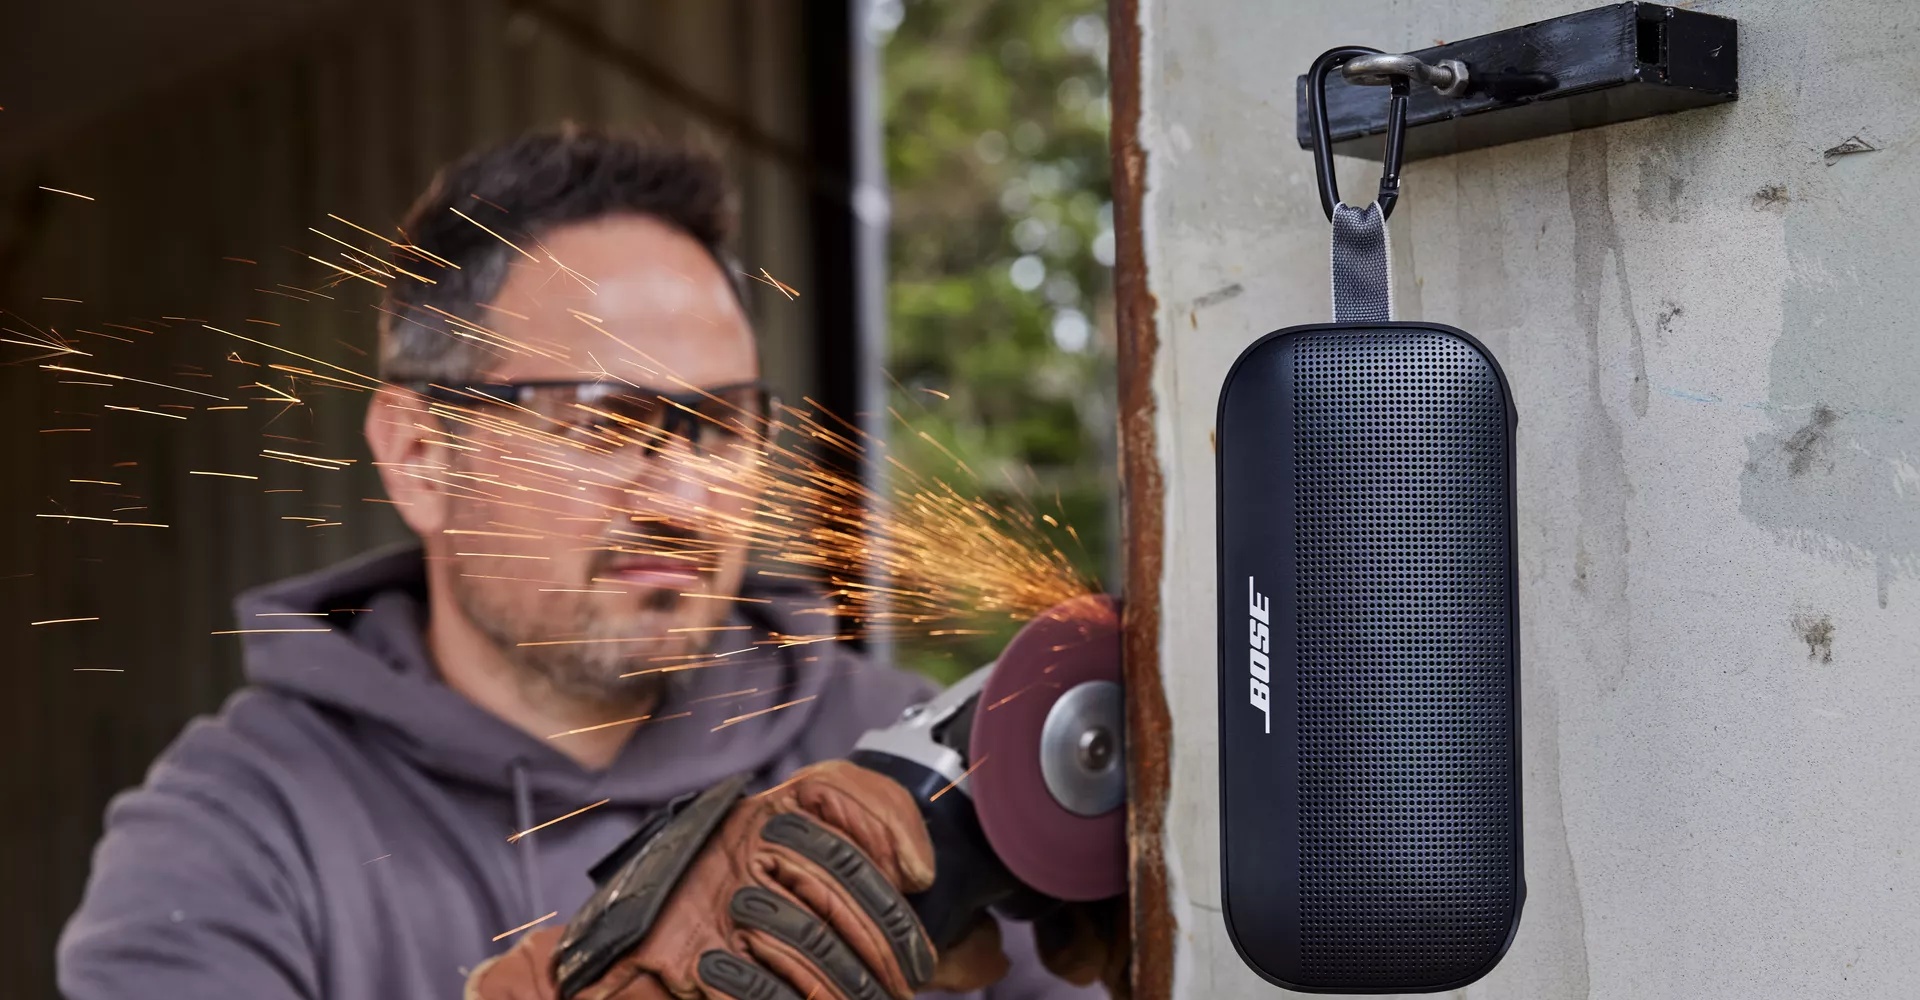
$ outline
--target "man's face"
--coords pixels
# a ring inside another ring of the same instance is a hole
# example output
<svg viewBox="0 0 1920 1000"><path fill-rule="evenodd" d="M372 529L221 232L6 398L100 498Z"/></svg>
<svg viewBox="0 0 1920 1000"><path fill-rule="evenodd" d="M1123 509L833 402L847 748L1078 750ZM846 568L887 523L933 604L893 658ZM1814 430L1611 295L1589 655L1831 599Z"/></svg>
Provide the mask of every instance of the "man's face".
<svg viewBox="0 0 1920 1000"><path fill-rule="evenodd" d="M458 608L517 666L568 699L614 707L651 698L665 669L684 664L707 649L737 596L747 556L741 525L754 508L757 441L716 431L658 396L757 383L760 374L753 334L721 268L694 239L650 218L622 215L569 226L545 235L533 261L514 253L509 276L479 322L510 345L473 383L590 383L584 391L565 385L528 390L531 411L492 406L486 412L510 424L449 428L470 451L451 446L450 500L442 530L426 540L429 557L443 560Z"/></svg>

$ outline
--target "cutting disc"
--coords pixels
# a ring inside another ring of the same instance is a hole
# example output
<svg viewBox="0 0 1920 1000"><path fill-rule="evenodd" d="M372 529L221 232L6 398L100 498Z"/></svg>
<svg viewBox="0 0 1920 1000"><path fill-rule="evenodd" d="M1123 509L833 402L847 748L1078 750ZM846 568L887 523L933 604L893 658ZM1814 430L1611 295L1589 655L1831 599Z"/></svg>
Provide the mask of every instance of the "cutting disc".
<svg viewBox="0 0 1920 1000"><path fill-rule="evenodd" d="M981 825L995 852L1015 877L1042 893L1067 901L1097 900L1119 895L1126 888L1125 766L1120 689L1119 607L1112 597L1091 594L1058 605L1029 622L1008 645L984 685L973 717L969 747L974 769L968 785Z"/></svg>

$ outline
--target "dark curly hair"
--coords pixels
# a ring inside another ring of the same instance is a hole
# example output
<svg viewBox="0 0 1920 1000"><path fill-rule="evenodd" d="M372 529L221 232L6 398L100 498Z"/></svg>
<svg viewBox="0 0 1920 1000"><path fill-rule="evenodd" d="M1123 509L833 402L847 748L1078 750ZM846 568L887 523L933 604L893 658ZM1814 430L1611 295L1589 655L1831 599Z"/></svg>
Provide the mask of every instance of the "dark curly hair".
<svg viewBox="0 0 1920 1000"><path fill-rule="evenodd" d="M451 323L436 309L485 326L481 306L497 296L515 251L473 223L477 222L522 246L563 226L620 213L650 216L692 237L713 256L737 294L741 292L726 247L735 230L732 192L725 170L715 157L684 145L569 126L557 131L535 132L469 154L443 169L409 210L402 227L414 249L395 249L397 266L434 282L419 281L399 271L386 292L380 330L380 372L387 381L453 381L472 376L486 360L486 346L449 332Z"/></svg>

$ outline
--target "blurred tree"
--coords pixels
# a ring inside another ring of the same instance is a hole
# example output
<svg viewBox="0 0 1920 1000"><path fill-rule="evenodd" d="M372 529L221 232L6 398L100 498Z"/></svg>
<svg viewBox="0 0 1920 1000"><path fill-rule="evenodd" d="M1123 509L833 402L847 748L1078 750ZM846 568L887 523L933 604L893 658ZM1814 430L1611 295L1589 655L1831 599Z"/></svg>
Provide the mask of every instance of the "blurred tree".
<svg viewBox="0 0 1920 1000"><path fill-rule="evenodd" d="M1114 346L1110 270L1114 254L1109 180L1106 18L1103 0L881 0L874 27L882 33L887 166L893 201L888 358L893 405L906 424L895 423L890 448L910 467L947 476L954 463L916 433L922 430L967 463L978 480L958 479L996 504L1026 504L1076 527L1079 542L1062 532L1055 539L1093 581L1111 580L1116 519ZM1018 623L987 621L983 637L904 639L895 647L901 664L950 680L995 657Z"/></svg>

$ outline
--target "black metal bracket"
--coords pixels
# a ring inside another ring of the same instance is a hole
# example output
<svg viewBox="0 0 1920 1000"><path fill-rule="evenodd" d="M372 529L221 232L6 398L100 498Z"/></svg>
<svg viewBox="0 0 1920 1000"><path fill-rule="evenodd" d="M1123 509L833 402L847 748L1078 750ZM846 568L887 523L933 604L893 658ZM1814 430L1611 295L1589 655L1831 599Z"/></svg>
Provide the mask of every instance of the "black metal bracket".
<svg viewBox="0 0 1920 1000"><path fill-rule="evenodd" d="M1427 87L1414 87L1407 110L1405 156L1410 161L1734 101L1738 97L1737 23L1734 19L1650 3L1629 2L1588 10L1410 53L1430 65L1449 58L1468 65L1466 94L1447 98ZM1368 139L1387 131L1388 104L1386 88L1352 83L1335 73L1327 83L1327 107L1335 153L1380 160L1383 144ZM1306 76L1296 84L1297 138L1302 149L1313 147Z"/></svg>

